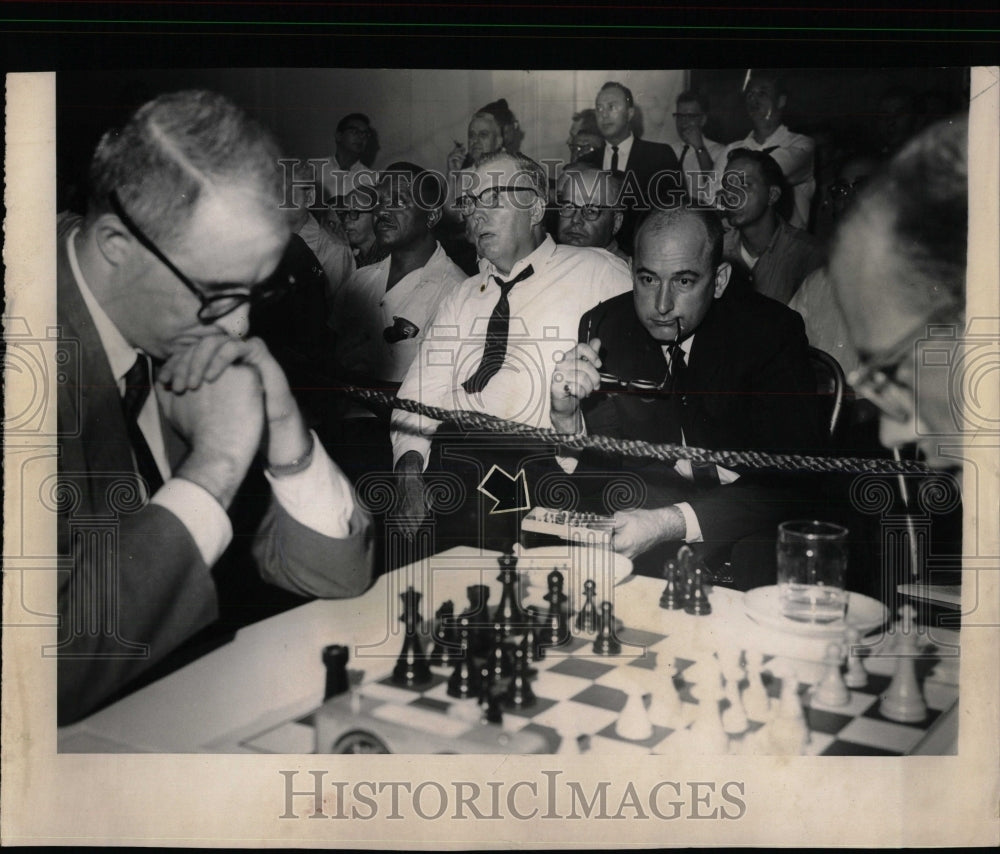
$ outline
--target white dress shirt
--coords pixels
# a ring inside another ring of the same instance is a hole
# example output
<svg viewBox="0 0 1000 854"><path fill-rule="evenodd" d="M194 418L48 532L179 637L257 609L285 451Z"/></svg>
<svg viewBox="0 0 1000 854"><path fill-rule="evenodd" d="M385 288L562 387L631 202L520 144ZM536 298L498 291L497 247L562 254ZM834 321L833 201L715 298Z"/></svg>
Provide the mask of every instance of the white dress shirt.
<svg viewBox="0 0 1000 854"><path fill-rule="evenodd" d="M635 137L630 133L627 138L617 144L618 154L618 171L625 171ZM605 140L604 156L602 169L606 171L611 170L611 163L613 155L612 145Z"/></svg>
<svg viewBox="0 0 1000 854"><path fill-rule="evenodd" d="M151 497L151 503L158 504L174 514L191 534L206 565L211 567L226 549L232 537L232 527L226 511L206 489L188 480L172 476L162 431L159 408L154 390L145 401L137 420L165 484ZM278 478L266 473L279 503L296 521L326 536L340 538L348 536L354 507L353 490L348 480L327 455L314 433L313 460L304 471ZM67 236L68 259L81 295L93 321L121 395L125 390L125 375L133 365L139 351L131 346L104 311L84 279L75 250L77 227Z"/></svg>
<svg viewBox="0 0 1000 854"><path fill-rule="evenodd" d="M489 262L483 271L470 278L441 303L436 318L398 392L400 397L447 409L476 411L540 427L550 427L550 382L557 352L564 353L576 345L580 316L600 302L632 289L631 276L624 262L604 250L558 245L548 236L530 255L517 261L503 280L511 280L530 264L534 274L513 287L509 293L510 315L509 335L504 363L480 393L467 393L461 384L475 372L483 356L487 325L501 293L493 275L500 275ZM426 468L431 438L440 422L396 409L392 417L394 462L411 450L419 452Z"/></svg>

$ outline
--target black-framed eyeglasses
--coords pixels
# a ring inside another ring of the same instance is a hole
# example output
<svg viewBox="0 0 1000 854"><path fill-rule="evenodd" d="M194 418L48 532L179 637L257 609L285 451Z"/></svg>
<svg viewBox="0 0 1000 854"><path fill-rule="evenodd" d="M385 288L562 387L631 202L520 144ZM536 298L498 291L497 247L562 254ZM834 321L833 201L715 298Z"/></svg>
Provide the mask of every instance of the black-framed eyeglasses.
<svg viewBox="0 0 1000 854"><path fill-rule="evenodd" d="M614 206L606 205L581 205L570 202L557 202L555 206L558 211L560 217L570 219L574 217L578 211L582 216L584 220L593 222L599 219L603 211L608 210L612 210Z"/></svg>
<svg viewBox="0 0 1000 854"><path fill-rule="evenodd" d="M592 144L580 144L572 143L568 146L572 152L573 150L578 154L586 154L595 151L597 147Z"/></svg>
<svg viewBox="0 0 1000 854"><path fill-rule="evenodd" d="M897 375L906 362L907 357L915 358L915 349L926 333L928 326L955 320L956 306L949 305L937 310L907 333L898 343L879 356L860 359L858 368L851 372L846 381L857 396L867 399L886 415L898 422L907 422L914 410L914 387L898 380Z"/></svg>
<svg viewBox="0 0 1000 854"><path fill-rule="evenodd" d="M345 222L349 221L354 222L358 221L362 215L373 213L373 209L348 208L346 209L341 209L336 212L341 221Z"/></svg>
<svg viewBox="0 0 1000 854"><path fill-rule="evenodd" d="M200 322L207 325L216 322L243 305L270 297L294 284L293 276L281 273L286 266L280 262L276 273L263 283L252 288L242 284L220 284L215 292L207 293L177 267L155 243L132 219L124 209L116 190L112 190L108 196L113 211L132 236L170 270L177 279L199 299L200 305L197 317Z"/></svg>
<svg viewBox="0 0 1000 854"><path fill-rule="evenodd" d="M456 204L462 215L467 217L472 215L476 209L494 209L498 207L501 194L519 191L528 191L538 195L538 191L532 187L512 185L504 185L500 186L491 186L476 194L467 193L460 196L456 199Z"/></svg>

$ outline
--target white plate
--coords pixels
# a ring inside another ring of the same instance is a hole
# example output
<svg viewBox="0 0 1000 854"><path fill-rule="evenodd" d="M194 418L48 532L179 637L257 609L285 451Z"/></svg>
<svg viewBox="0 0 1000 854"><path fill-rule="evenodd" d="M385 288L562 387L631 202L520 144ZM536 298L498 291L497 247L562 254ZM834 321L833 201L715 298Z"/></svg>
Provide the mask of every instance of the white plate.
<svg viewBox="0 0 1000 854"><path fill-rule="evenodd" d="M809 637L841 637L848 626L858 629L863 634L884 623L888 617L888 609L883 603L858 593L848 592L847 618L824 624L806 623L790 619L781 615L778 587L773 585L750 590L746 593L744 601L747 614L758 623L784 632Z"/></svg>

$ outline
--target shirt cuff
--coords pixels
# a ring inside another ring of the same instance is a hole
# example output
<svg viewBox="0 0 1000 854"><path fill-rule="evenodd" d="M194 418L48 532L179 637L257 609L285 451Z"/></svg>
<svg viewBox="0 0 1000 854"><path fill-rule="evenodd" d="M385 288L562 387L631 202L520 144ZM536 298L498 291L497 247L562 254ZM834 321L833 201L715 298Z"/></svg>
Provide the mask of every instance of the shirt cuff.
<svg viewBox="0 0 1000 854"><path fill-rule="evenodd" d="M686 543L698 543L703 542L702 532L697 517L690 504L686 502L682 502L675 505L684 517L686 530L684 539Z"/></svg>
<svg viewBox="0 0 1000 854"><path fill-rule="evenodd" d="M175 515L190 533L207 567L214 565L228 546L232 538L232 527L227 512L207 490L191 481L176 477L170 479L152 496L151 503L163 507Z"/></svg>
<svg viewBox="0 0 1000 854"><path fill-rule="evenodd" d="M278 502L297 522L327 537L342 539L350 535L350 520L354 511L354 501L353 490L347 478L329 457L315 434L311 431L314 444L313 459L307 468L294 474L277 477L265 470L265 474Z"/></svg>

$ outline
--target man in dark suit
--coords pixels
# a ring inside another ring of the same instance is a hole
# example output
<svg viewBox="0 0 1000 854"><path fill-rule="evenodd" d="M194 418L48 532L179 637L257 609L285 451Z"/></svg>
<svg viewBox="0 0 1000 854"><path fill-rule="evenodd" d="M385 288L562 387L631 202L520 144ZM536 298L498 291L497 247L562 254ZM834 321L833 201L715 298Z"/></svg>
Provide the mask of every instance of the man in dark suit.
<svg viewBox="0 0 1000 854"><path fill-rule="evenodd" d="M823 444L803 323L796 313L760 294L727 292L732 267L722 260L722 226L716 212L683 208L652 213L639 229L633 266L634 291L601 303L581 318L579 343L557 367L551 382L552 424L562 432L576 432L585 425L587 433L712 449L812 452ZM582 455L578 469L597 468L612 479L620 469L636 473L646 486L642 507L616 513L613 548L637 560L636 571L658 574L664 557L675 552L679 542L695 543L711 567L730 559L734 544L755 536L773 539L776 523L802 513L801 497L792 478L680 461L674 464ZM745 587L774 580L758 577L734 559L735 585Z"/></svg>
<svg viewBox="0 0 1000 854"><path fill-rule="evenodd" d="M633 135L632 124L635 114L634 99L631 90L619 82L609 81L603 85L597 96L595 104L598 126L604 139L604 146L579 160L605 171L620 171L625 173L622 201L626 208L626 216L618 238L622 246L630 248L635 225L643 213L653 207L671 207L681 202L684 194L684 185L677 158L670 146L639 139Z"/></svg>
<svg viewBox="0 0 1000 854"><path fill-rule="evenodd" d="M59 553L70 559L59 584L58 707L60 724L74 721L123 691L218 617L217 580L252 576L254 560L267 581L305 596L351 596L363 592L371 578L370 518L354 501L353 490L306 426L281 368L258 338L244 340L250 305L265 289L287 246L291 228L283 209L277 150L268 134L223 97L207 92L179 92L149 101L120 129L106 134L93 156L88 214L59 241L57 311L66 360L58 391L60 511L58 518ZM266 469L253 493L270 484L272 499L253 528L244 527L243 483L259 452Z"/></svg>

